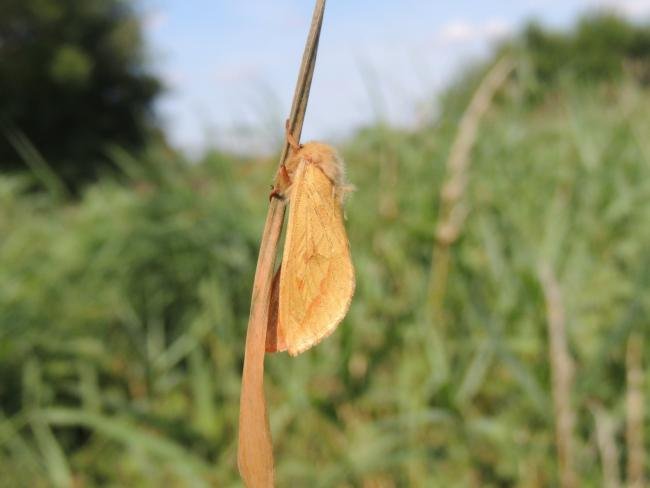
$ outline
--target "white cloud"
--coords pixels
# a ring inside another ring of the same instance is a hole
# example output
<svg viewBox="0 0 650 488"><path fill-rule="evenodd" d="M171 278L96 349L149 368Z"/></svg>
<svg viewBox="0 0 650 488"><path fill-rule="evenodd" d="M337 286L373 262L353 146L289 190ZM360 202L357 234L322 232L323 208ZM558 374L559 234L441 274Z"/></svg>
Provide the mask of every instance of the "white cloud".
<svg viewBox="0 0 650 488"><path fill-rule="evenodd" d="M445 44L470 42L476 39L478 33L476 28L477 27L466 21L460 20L455 20L444 25L441 30L438 38Z"/></svg>
<svg viewBox="0 0 650 488"><path fill-rule="evenodd" d="M587 5L598 8L602 8L616 11L631 18L650 15L650 0L587 0Z"/></svg>
<svg viewBox="0 0 650 488"><path fill-rule="evenodd" d="M463 20L455 20L444 25L438 35L438 41L444 45L455 44L462 44L478 42L498 40L508 36L511 32L511 25L503 19L497 18L492 18L481 22L475 23Z"/></svg>

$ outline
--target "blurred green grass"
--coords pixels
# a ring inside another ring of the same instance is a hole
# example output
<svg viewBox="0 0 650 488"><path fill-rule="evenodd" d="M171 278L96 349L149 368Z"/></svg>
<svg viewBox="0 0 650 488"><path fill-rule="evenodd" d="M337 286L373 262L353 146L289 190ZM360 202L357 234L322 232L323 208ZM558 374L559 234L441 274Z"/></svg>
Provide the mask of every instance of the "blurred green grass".
<svg viewBox="0 0 650 488"><path fill-rule="evenodd" d="M336 333L316 348L296 358L268 356L266 378L279 486L557 486L544 296L536 273L540 262L550 263L561 285L576 379L572 400L577 412L577 470L583 486L601 486L602 475L590 404L602 405L614 420L616 440L624 458L625 341L632 330L640 333L648 356L648 314L650 300L650 94L630 78L595 84L561 79L540 98L538 85L526 75L527 60L519 57L516 75L505 85L482 123L472 156L463 203L469 212L459 239L453 246L443 317L427 318L427 287L446 159L462 113L483 72L475 69L444 96L440 117L415 132L404 132L380 125L364 129L341 149L357 191L346 206L347 223L357 275L357 290L349 315ZM214 152L193 166L162 150L153 149L138 161L115 149L113 157L129 176L127 183L106 178L88 188L77 202L65 202L55 193L33 193L29 175L0 177L0 486L240 486L236 465L236 430L244 337L258 242L276 160L239 160Z"/></svg>

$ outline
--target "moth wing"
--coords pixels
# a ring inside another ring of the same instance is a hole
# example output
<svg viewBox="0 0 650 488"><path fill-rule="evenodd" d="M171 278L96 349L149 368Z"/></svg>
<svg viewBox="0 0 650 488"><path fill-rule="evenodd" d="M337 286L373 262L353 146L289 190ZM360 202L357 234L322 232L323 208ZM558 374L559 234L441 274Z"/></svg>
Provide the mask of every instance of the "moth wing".
<svg viewBox="0 0 650 488"><path fill-rule="evenodd" d="M333 332L348 311L355 286L355 281L348 240L344 225L341 204L332 182L319 167L303 160L294 175L279 287L278 334L282 336L290 355L296 355L308 349Z"/></svg>

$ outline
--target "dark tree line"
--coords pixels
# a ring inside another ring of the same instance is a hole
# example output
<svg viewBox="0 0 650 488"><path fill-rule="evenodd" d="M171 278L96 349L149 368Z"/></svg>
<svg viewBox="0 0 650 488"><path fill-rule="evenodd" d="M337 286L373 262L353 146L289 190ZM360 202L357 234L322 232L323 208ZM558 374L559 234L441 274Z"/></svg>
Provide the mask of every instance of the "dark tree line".
<svg viewBox="0 0 650 488"><path fill-rule="evenodd" d="M650 28L647 23L642 24L631 22L614 14L600 13L583 17L571 31L555 31L534 23L530 24L524 32L523 39L526 51L539 81L546 85L552 85L564 77L569 76L585 82L615 81L626 75L633 77L646 86L650 81Z"/></svg>
<svg viewBox="0 0 650 488"><path fill-rule="evenodd" d="M81 184L96 178L112 166L105 152L108 146L115 144L131 150L139 149L156 130L151 105L161 90L160 81L146 69L140 20L131 3L119 0L1 0L0 5L0 169L9 171L27 168L25 158L17 148L17 140L26 141L40 153L48 164L71 189L78 189Z"/></svg>

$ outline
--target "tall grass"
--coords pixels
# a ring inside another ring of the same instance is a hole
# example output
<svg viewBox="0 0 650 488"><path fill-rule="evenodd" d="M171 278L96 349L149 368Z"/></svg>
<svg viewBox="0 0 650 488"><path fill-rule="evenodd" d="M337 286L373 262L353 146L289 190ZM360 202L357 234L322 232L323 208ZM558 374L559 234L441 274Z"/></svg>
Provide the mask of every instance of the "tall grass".
<svg viewBox="0 0 650 488"><path fill-rule="evenodd" d="M410 134L383 127L364 130L342 148L357 190L347 206L347 225L358 275L356 295L348 317L336 333L312 351L293 359L281 354L267 358L267 384L279 486L554 486L558 484L545 294L538 275L540 261L551 267L562 295L568 348L574 361L575 474L582 487L603 484L598 437L590 407L597 403L611 415L615 447L626 461L625 424L627 337L635 332L648 357L648 314L650 303L650 143L650 95L631 82L594 86L570 81L532 102L523 75L507 82L480 126L468 169L463 232L450 250L450 268L444 304L447 329L443 339L436 338L423 313L445 165L458 123L474 86L450 93L436 122ZM236 465L236 431L244 336L258 239L275 161L239 161L213 153L198 166L188 166L165 153L153 153L138 164L116 152L122 166L133 168L128 185L106 179L89 188L76 203L65 203L51 194L29 192L31 183L23 178L0 176L0 486L240 486ZM379 166L387 146L400 177L382 178ZM432 343L439 339L448 362L443 365ZM388 194L392 212L381 211ZM640 391L647 405L647 381Z"/></svg>

